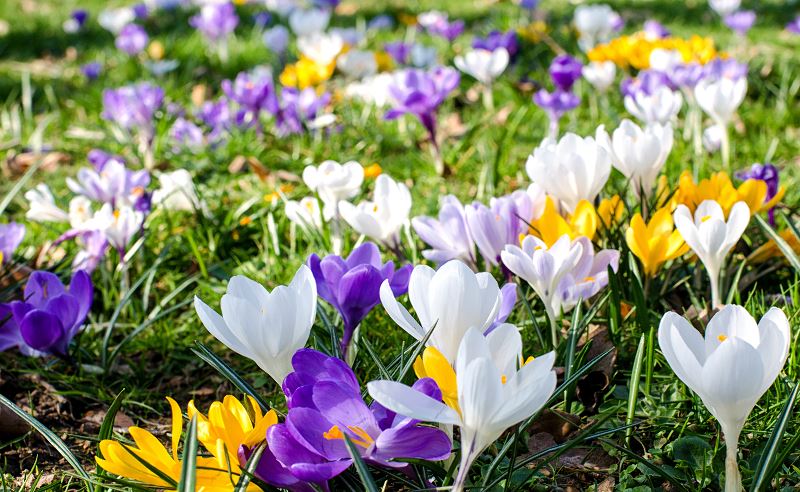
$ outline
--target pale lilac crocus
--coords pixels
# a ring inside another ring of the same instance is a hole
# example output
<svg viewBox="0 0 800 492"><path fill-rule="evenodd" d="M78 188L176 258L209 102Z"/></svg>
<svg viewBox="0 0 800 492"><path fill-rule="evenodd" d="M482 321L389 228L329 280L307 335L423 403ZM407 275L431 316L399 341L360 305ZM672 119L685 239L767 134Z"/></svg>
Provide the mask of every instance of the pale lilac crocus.
<svg viewBox="0 0 800 492"><path fill-rule="evenodd" d="M306 130L313 128L315 120L322 115L324 109L330 102L331 98L330 94L326 92L319 94L311 87L301 90L285 87L281 89L280 108L276 117L276 129L279 135L298 134L302 133Z"/></svg>
<svg viewBox="0 0 800 492"><path fill-rule="evenodd" d="M87 80L92 81L96 80L99 76L102 70L102 65L98 62L88 62L90 63L83 64L80 68L81 72Z"/></svg>
<svg viewBox="0 0 800 492"><path fill-rule="evenodd" d="M789 32L795 34L800 34L800 15L798 15L784 27Z"/></svg>
<svg viewBox="0 0 800 492"><path fill-rule="evenodd" d="M432 248L422 251L423 256L427 259L441 265L453 259L459 259L476 269L475 247L468 228L464 207L455 195L448 195L443 198L438 218L423 216L414 217L411 222L414 229L423 241Z"/></svg>
<svg viewBox="0 0 800 492"><path fill-rule="evenodd" d="M222 3L209 3L204 5L198 14L190 18L189 22L191 26L200 31L223 62L226 62L228 57L228 37L233 33L239 22L239 18L236 14L233 3L226 2Z"/></svg>
<svg viewBox="0 0 800 492"><path fill-rule="evenodd" d="M115 41L115 46L120 50L124 52L130 56L134 56L142 52L147 46L149 39L146 31L140 26L136 24L128 24L119 32Z"/></svg>
<svg viewBox="0 0 800 492"><path fill-rule="evenodd" d="M150 182L150 173L146 170L132 171L119 161L113 159L106 162L101 171L91 168L83 168L78 171L75 179L67 178L66 183L70 190L98 202L111 204L115 206L132 206L139 204L141 200L146 199L146 188Z"/></svg>
<svg viewBox="0 0 800 492"><path fill-rule="evenodd" d="M384 44L384 51L390 55L395 62L400 65L404 65L408 64L413 45L402 41L396 41Z"/></svg>
<svg viewBox="0 0 800 492"><path fill-rule="evenodd" d="M756 13L751 10L741 10L725 16L723 20L725 25L740 36L744 37L754 24L756 20Z"/></svg>
<svg viewBox="0 0 800 492"><path fill-rule="evenodd" d="M11 222L7 224L0 224L0 265L7 263L11 260L13 252L14 252L23 240L26 230L24 225L15 222Z"/></svg>
<svg viewBox="0 0 800 492"><path fill-rule="evenodd" d="M145 167L150 170L155 164L152 152L152 140L154 136L154 116L161 107L164 99L164 91L160 87L146 82L126 86L115 89L107 89L103 91L103 110L101 117L118 125L121 129L131 132L135 132L139 143L139 151L143 154Z"/></svg>
<svg viewBox="0 0 800 492"><path fill-rule="evenodd" d="M644 22L642 31L644 32L646 38L650 40L656 40L665 38L670 36L670 31L664 26L659 22L653 19L649 19Z"/></svg>
<svg viewBox="0 0 800 492"><path fill-rule="evenodd" d="M761 164L755 163L748 169L735 173L735 177L741 180L746 180L753 179L763 181L767 186L767 194L764 201L768 202L776 196L779 190L779 171L776 166L770 163ZM775 226L775 210L773 206L768 212L770 225Z"/></svg>
<svg viewBox="0 0 800 492"><path fill-rule="evenodd" d="M176 145L176 150L187 149L194 152L201 150L204 142L204 137L202 129L194 123L182 117L178 117L175 121L170 129L169 134Z"/></svg>
<svg viewBox="0 0 800 492"><path fill-rule="evenodd" d="M545 111L549 120L549 136L554 139L558 137L559 131L559 122L562 116L568 112L576 108L580 103L580 97L571 91L555 90L551 92L545 89L541 89L533 95L533 102L539 107Z"/></svg>
<svg viewBox="0 0 800 492"><path fill-rule="evenodd" d="M235 102L239 107L235 117L236 123L241 126L248 127L255 126L260 131L259 117L263 111L273 114L278 113L278 102L272 78L269 73L255 71L251 73L241 71L233 81L227 80L222 81L222 88L229 101Z"/></svg>

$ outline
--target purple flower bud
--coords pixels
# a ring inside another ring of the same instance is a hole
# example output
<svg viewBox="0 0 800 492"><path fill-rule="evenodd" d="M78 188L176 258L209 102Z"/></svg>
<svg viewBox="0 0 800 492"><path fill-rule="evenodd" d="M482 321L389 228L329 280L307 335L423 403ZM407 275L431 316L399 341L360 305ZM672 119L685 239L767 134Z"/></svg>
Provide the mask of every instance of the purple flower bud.
<svg viewBox="0 0 800 492"><path fill-rule="evenodd" d="M147 18L149 14L149 10L146 4L142 3L138 3L134 5L133 4L132 9L137 20L143 20Z"/></svg>
<svg viewBox="0 0 800 492"><path fill-rule="evenodd" d="M569 91L577 80L581 77L582 69L582 64L572 56L564 54L556 57L552 62L549 68L549 73L556 88L562 91Z"/></svg>
<svg viewBox="0 0 800 492"><path fill-rule="evenodd" d="M169 132L170 136L177 145L178 148L186 148L192 150L199 150L203 145L204 136L201 128L185 118L179 117L174 122Z"/></svg>
<svg viewBox="0 0 800 492"><path fill-rule="evenodd" d="M138 84L121 87L117 89L107 89L103 91L103 107L102 118L115 123L121 127L129 130L133 129L145 132L152 136L153 128L153 118L156 111L161 108L165 92L159 87L147 82L143 82Z"/></svg>
<svg viewBox="0 0 800 492"><path fill-rule="evenodd" d="M91 81L96 80L99 76L102 69L102 65L98 62L92 62L84 64L80 68L81 72L87 79Z"/></svg>
<svg viewBox="0 0 800 492"><path fill-rule="evenodd" d="M670 32L667 28L657 21L652 19L650 19L644 22L643 29L644 34L645 32L645 37L653 40L662 39L670 36Z"/></svg>
<svg viewBox="0 0 800 492"><path fill-rule="evenodd" d="M284 25L278 25L266 30L265 29L262 39L265 45L274 52L281 55L286 51L289 41L289 31Z"/></svg>
<svg viewBox="0 0 800 492"><path fill-rule="evenodd" d="M392 58L397 64L406 65L408 62L412 47L411 44L400 41L392 42L384 44L384 49Z"/></svg>
<svg viewBox="0 0 800 492"><path fill-rule="evenodd" d="M0 264L8 263L11 259L13 253L22 241L26 230L24 225L13 222L6 224L0 224Z"/></svg>
<svg viewBox="0 0 800 492"><path fill-rule="evenodd" d="M490 51L494 51L500 48L505 48L511 58L512 58L518 53L519 47L518 41L516 33L512 30L505 33L496 30L491 32L484 38L476 38L473 40L472 47L476 49L482 49Z"/></svg>
<svg viewBox="0 0 800 492"><path fill-rule="evenodd" d="M741 10L725 16L723 20L726 26L741 36L745 36L752 27L756 20L756 15L754 11L750 10Z"/></svg>
<svg viewBox="0 0 800 492"><path fill-rule="evenodd" d="M220 42L234 31L239 22L239 18L236 14L233 4L229 3L212 3L202 6L200 13L190 18L189 24L200 31L208 39L213 42Z"/></svg>
<svg viewBox="0 0 800 492"><path fill-rule="evenodd" d="M790 22L785 26L786 30L794 34L800 34L800 15L796 17Z"/></svg>
<svg viewBox="0 0 800 492"><path fill-rule="evenodd" d="M149 38L146 32L142 27L135 24L128 24L120 31L116 39L115 44L118 49L132 56L133 56L141 52L146 48Z"/></svg>
<svg viewBox="0 0 800 492"><path fill-rule="evenodd" d="M755 163L749 169L740 171L735 174L736 179L745 180L753 179L765 182L767 186L767 194L764 201L768 202L776 196L779 190L779 171L776 166L770 163L761 164ZM771 224L775 225L774 212L774 207L769 210L769 219Z"/></svg>
<svg viewBox="0 0 800 492"><path fill-rule="evenodd" d="M76 9L71 13L71 17L76 23L79 28L82 28L85 24L85 23L88 18L88 12L84 9Z"/></svg>

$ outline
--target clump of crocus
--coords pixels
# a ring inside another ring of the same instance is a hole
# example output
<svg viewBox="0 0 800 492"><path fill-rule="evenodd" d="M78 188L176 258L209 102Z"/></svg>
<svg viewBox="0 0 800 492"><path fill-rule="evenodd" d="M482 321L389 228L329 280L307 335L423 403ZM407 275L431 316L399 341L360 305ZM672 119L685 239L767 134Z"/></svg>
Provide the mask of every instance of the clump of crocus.
<svg viewBox="0 0 800 492"><path fill-rule="evenodd" d="M412 114L418 118L428 133L429 139L434 156L436 170L439 175L444 174L444 164L441 153L440 145L437 139L436 111L446 98L458 85L460 79L458 71L448 67L439 67L427 71L415 69L409 69L402 72L397 75L393 84L389 87L389 91L394 101L395 107L386 113L385 119L394 119L405 114Z"/></svg>
<svg viewBox="0 0 800 492"><path fill-rule="evenodd" d="M7 224L0 224L0 265L7 263L11 260L13 252L14 252L22 241L26 230L24 225L15 222L11 222Z"/></svg>
<svg viewBox="0 0 800 492"><path fill-rule="evenodd" d="M382 262L379 249L374 243L366 242L357 248L345 259L337 255L328 255L321 259L316 254L312 254L307 261L316 281L319 296L333 306L341 315L344 326L343 336L340 343L340 354L345 361L352 360L351 344L357 329L361 322L376 305L380 303L380 289L383 282L388 281L394 296L404 295L408 289L409 278L412 270L412 265L406 265L396 270L393 261Z"/></svg>
<svg viewBox="0 0 800 492"><path fill-rule="evenodd" d="M190 18L189 22L191 26L195 28L203 34L210 46L224 63L228 58L228 39L230 35L235 29L239 22L239 18L236 14L235 9L233 4L228 2L212 2L204 5L198 14Z"/></svg>
<svg viewBox="0 0 800 492"><path fill-rule="evenodd" d="M154 127L153 118L162 105L164 97L164 91L159 87L146 82L142 82L134 85L126 86L115 89L107 89L103 91L103 110L101 117L119 126L123 131L135 133L140 152L143 156L144 166L151 170L155 163L152 151L152 142L154 135Z"/></svg>
<svg viewBox="0 0 800 492"><path fill-rule="evenodd" d="M78 270L73 275L67 288L55 274L45 271L36 271L31 274L25 287L23 300L0 304L0 352L16 346L23 354L30 356L54 355L65 359L68 355L69 344L82 327L92 305L93 287L90 277L86 272Z"/></svg>
<svg viewBox="0 0 800 492"><path fill-rule="evenodd" d="M789 322L782 310L772 307L757 324L744 307L728 304L713 316L702 335L684 318L673 312L664 313L658 329L658 341L665 358L677 376L691 390L699 396L706 407L720 424L726 445L724 491L737 492L743 490L738 465L738 441L746 420L760 398L774 382L786 362L791 341Z"/></svg>
<svg viewBox="0 0 800 492"><path fill-rule="evenodd" d="M391 468L405 473L410 466L399 459L410 458L437 461L450 456L451 444L447 434L437 428L419 425L419 420L408 418L375 402L368 406L362 398L360 385L353 371L342 361L311 349L303 349L296 352L292 359L293 372L287 376L282 386L286 399L288 409L285 422L274 425L267 431L268 448L263 453L255 473L257 477L272 485L293 490L312 490L311 484L328 491L328 481L346 471L354 462L345 442L345 436L351 441L361 458L372 465ZM441 402L441 392L433 380L424 379L417 382L412 390L421 398ZM248 453L242 453L242 461L248 457Z"/></svg>
<svg viewBox="0 0 800 492"><path fill-rule="evenodd" d="M432 35L441 37L452 43L464 30L465 24L463 20L450 21L448 15L439 11L429 11L421 14L417 17L418 24L425 29Z"/></svg>
<svg viewBox="0 0 800 492"><path fill-rule="evenodd" d="M265 71L253 71L252 73L240 72L234 81L224 80L221 86L229 101L236 103L239 108L235 116L236 124L247 128L255 126L258 132L262 131L259 116L265 111L273 115L278 113L279 107L278 100L271 75Z"/></svg>
<svg viewBox="0 0 800 492"><path fill-rule="evenodd" d="M543 88L536 92L533 97L534 104L546 111L549 119L549 136L554 139L558 137L560 118L566 113L579 105L580 99L572 90L574 83L580 78L582 70L582 64L576 59L567 54L557 56L552 62L549 69L549 73L555 89L552 93Z"/></svg>

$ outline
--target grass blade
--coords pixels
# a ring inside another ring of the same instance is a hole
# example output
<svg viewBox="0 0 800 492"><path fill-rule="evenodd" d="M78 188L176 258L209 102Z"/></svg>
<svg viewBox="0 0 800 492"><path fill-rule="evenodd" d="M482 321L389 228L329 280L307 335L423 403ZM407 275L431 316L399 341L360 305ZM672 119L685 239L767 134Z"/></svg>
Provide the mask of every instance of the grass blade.
<svg viewBox="0 0 800 492"><path fill-rule="evenodd" d="M234 492L245 492L250 484L251 480L260 461L261 456L266 448L266 442L263 442L256 447L245 465L242 469L240 477L234 489Z"/></svg>
<svg viewBox="0 0 800 492"><path fill-rule="evenodd" d="M198 443L197 432L197 415L192 417L189 425L182 456L182 463L180 479L177 488L177 492L195 492L196 488L196 467Z"/></svg>
<svg viewBox="0 0 800 492"><path fill-rule="evenodd" d="M678 490L685 492L690 492L689 489L684 486L680 478L676 477L670 473L651 463L643 457L638 455L632 451L614 442L607 439L600 439L603 443L619 451L638 463L649 469L665 480L673 485Z"/></svg>
<svg viewBox="0 0 800 492"><path fill-rule="evenodd" d="M366 464L361 457L353 442L351 440L348 435L344 434L344 437L347 448L350 455L353 460L356 470L363 483L365 492L378 492L379 490L374 481L371 474L368 469Z"/></svg>
<svg viewBox="0 0 800 492"><path fill-rule="evenodd" d="M795 270L796 272L800 273L800 260L794 252L790 245L759 215L755 215L754 218L757 223L764 231L775 243Z"/></svg>
<svg viewBox="0 0 800 492"><path fill-rule="evenodd" d="M34 417L21 409L4 395L0 394L0 404L4 405L34 428L49 444L53 446L85 482L87 487L91 491L95 491L91 483L91 479L80 463L77 457L71 452L66 444L56 435Z"/></svg>
<svg viewBox="0 0 800 492"><path fill-rule="evenodd" d="M117 413L122 404L126 390L124 387L111 403L102 423L98 435L98 440L100 441L110 439L113 433L113 426L115 419Z"/></svg>
<svg viewBox="0 0 800 492"><path fill-rule="evenodd" d="M766 485L770 482L774 473L771 463L785 432L787 425L791 419L792 413L800 387L800 383L795 385L784 406L774 427L773 432L763 452L755 469L755 474L752 485L750 489L753 492L766 489Z"/></svg>
<svg viewBox="0 0 800 492"><path fill-rule="evenodd" d="M641 370L644 357L645 345L645 337L643 334L640 340L635 357L629 384L629 391L627 407L626 424L629 425L633 423L638 395L639 384L641 376ZM632 427L626 430L626 442L630 447L630 438L632 434Z"/></svg>
<svg viewBox="0 0 800 492"><path fill-rule="evenodd" d="M233 384L242 392L254 398L264 412L270 411L270 406L252 386L238 375L226 362L221 359L202 343L198 341L196 341L197 348L192 348L192 350L197 356L210 365Z"/></svg>

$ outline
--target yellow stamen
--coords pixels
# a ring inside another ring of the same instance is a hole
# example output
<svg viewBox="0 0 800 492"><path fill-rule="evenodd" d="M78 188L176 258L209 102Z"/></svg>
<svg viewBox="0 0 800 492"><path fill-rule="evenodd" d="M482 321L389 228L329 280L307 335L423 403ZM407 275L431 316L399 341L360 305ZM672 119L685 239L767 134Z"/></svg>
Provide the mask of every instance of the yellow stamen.
<svg viewBox="0 0 800 492"><path fill-rule="evenodd" d="M724 342L728 337L726 335L722 334L720 335L718 335L717 338L720 342Z"/></svg>
<svg viewBox="0 0 800 492"><path fill-rule="evenodd" d="M701 218L701 223L703 223L711 219L712 217L710 215L706 215Z"/></svg>
<svg viewBox="0 0 800 492"><path fill-rule="evenodd" d="M374 443L374 439L365 431L361 428L357 426L348 426L348 429L362 439L351 439L353 443L365 448L367 448ZM341 430L337 425L333 425L327 432L323 433L323 437L328 440L344 439L344 435Z"/></svg>
<svg viewBox="0 0 800 492"><path fill-rule="evenodd" d="M251 223L252 222L252 218L249 216L245 216L240 219L239 223L241 226L245 226Z"/></svg>
<svg viewBox="0 0 800 492"><path fill-rule="evenodd" d="M588 276L583 279L584 282L594 282L596 280L595 277L591 276Z"/></svg>
<svg viewBox="0 0 800 492"><path fill-rule="evenodd" d="M373 208L373 212L377 212L378 210L378 205L374 205Z"/></svg>
<svg viewBox="0 0 800 492"><path fill-rule="evenodd" d="M507 380L507 376L502 374L501 379L502 384L506 384Z"/></svg>

